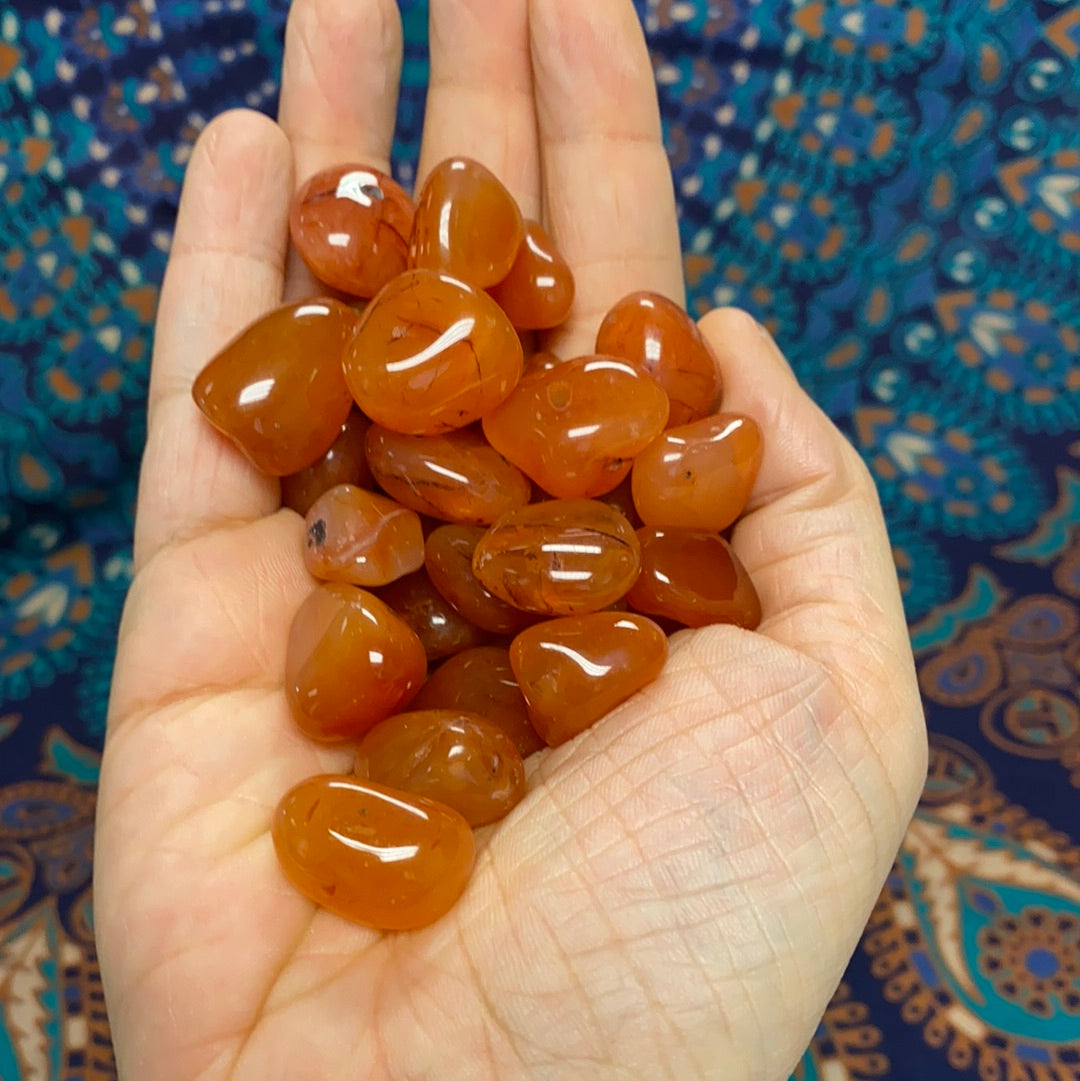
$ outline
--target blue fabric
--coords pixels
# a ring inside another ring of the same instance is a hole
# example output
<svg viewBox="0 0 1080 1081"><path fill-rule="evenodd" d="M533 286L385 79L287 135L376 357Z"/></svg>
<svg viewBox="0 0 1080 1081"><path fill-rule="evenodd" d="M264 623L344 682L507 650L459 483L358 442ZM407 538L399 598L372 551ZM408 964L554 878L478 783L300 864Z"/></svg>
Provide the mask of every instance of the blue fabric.
<svg viewBox="0 0 1080 1081"><path fill-rule="evenodd" d="M932 734L932 766L924 799L854 959L796 1075L801 1079L948 1078L1078 1081L1080 1063L1080 854L1075 844L1080 773L1080 528L1080 301L1080 8L1047 0L653 0L640 6L653 53L678 197L692 309L739 303L768 324L811 391L851 438L877 478L890 525ZM89 892L94 795L116 624L130 575L130 538L153 312L187 153L207 118L231 105L275 110L285 0L133 0L117 5L17 0L0 11L0 786L0 1079L114 1077L93 946ZM427 71L425 4L403 3L406 51L395 169L408 182L416 159Z"/></svg>

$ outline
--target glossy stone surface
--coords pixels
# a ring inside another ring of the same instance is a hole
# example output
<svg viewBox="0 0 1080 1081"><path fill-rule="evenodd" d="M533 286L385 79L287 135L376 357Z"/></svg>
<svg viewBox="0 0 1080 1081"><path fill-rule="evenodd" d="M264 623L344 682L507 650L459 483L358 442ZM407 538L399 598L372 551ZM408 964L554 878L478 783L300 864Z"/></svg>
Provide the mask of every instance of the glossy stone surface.
<svg viewBox="0 0 1080 1081"><path fill-rule="evenodd" d="M458 157L444 160L431 171L418 194L410 251L411 265L445 273L482 289L495 285L511 271L523 236L523 223L515 199L493 173L473 159Z"/></svg>
<svg viewBox="0 0 1080 1081"><path fill-rule="evenodd" d="M473 571L484 586L497 597L525 611L553 616L597 611L624 596L637 576L640 564L639 544L631 526L615 509L595 500L552 500L523 507L500 518L477 545L473 557Z"/></svg>
<svg viewBox="0 0 1080 1081"><path fill-rule="evenodd" d="M505 278L490 289L490 294L502 308L516 328L534 330L555 328L566 320L573 302L575 290L573 274L541 223L527 219L524 223L524 236L513 265Z"/></svg>
<svg viewBox="0 0 1080 1081"><path fill-rule="evenodd" d="M444 521L488 525L503 513L529 502L531 487L529 480L487 443L480 433L470 428L435 436L414 436L373 425L367 434L366 449L368 464L379 485L396 500L418 512Z"/></svg>
<svg viewBox="0 0 1080 1081"><path fill-rule="evenodd" d="M358 739L372 726L409 703L424 680L427 662L423 646L413 631L378 597L359 587L335 583L318 586L299 608L290 629L286 652L285 693L299 727L312 738L329 741Z"/></svg>
<svg viewBox="0 0 1080 1081"><path fill-rule="evenodd" d="M292 243L314 274L322 281L352 296L371 297L389 281L407 268L409 241L412 232L414 209L408 194L391 177L368 166L356 163L331 166L308 179L292 198L289 223Z"/></svg>
<svg viewBox="0 0 1080 1081"><path fill-rule="evenodd" d="M641 547L642 567L639 577L627 595L627 602L637 611L674 620L688 627L699 627L715 623L732 623L751 630L759 625L762 613L759 597L747 572L727 541L717 534L686 530L643 527L637 531Z"/></svg>
<svg viewBox="0 0 1080 1081"><path fill-rule="evenodd" d="M498 305L481 291L430 270L414 269L395 278L373 299L364 312L358 330L344 358L345 379L358 405L373 421L393 430L410 434L434 435L470 424L502 402L516 386L523 368L523 351L518 335Z"/></svg>
<svg viewBox="0 0 1080 1081"><path fill-rule="evenodd" d="M666 391L671 403L669 426L685 424L713 413L718 406L722 387L719 370L713 353L690 316L674 302L659 294L642 291L625 296L607 314L597 335L596 352L627 359L649 373Z"/></svg>
<svg viewBox="0 0 1080 1081"><path fill-rule="evenodd" d="M307 468L281 478L281 500L283 505L305 516L317 498L339 484L352 484L358 487L369 488L372 480L366 461L364 440L370 421L356 408L350 411L335 441L322 457Z"/></svg>
<svg viewBox="0 0 1080 1081"><path fill-rule="evenodd" d="M425 566L432 583L442 596L469 622L487 631L498 634L514 634L533 621L533 617L492 594L473 573L472 564L475 548L487 531L482 527L458 525L444 525L430 532L425 541Z"/></svg>
<svg viewBox="0 0 1080 1081"><path fill-rule="evenodd" d="M413 710L444 709L466 711L480 715L506 733L524 758L545 745L528 720L526 705L510 663L508 650L498 645L469 649L450 657L432 673L411 704Z"/></svg>
<svg viewBox="0 0 1080 1081"><path fill-rule="evenodd" d="M587 498L601 495L617 487L630 470L632 459L663 431L668 417L668 398L656 382L628 362L598 355L569 360L544 372L530 372L503 404L483 418L483 430L490 444L549 493L560 498Z"/></svg>
<svg viewBox="0 0 1080 1081"><path fill-rule="evenodd" d="M526 629L514 639L509 650L510 661L526 702L532 725L549 746L558 746L579 734L660 674L667 656L667 640L662 630L650 620L634 613L598 612L590 614L543 622Z"/></svg>
<svg viewBox="0 0 1080 1081"><path fill-rule="evenodd" d="M352 776L320 775L297 784L280 801L272 819L272 838L281 868L297 889L311 901L347 919L382 930L413 930L429 925L447 913L465 890L476 856L471 828L457 812L433 801Z"/></svg>
<svg viewBox="0 0 1080 1081"><path fill-rule="evenodd" d="M725 530L743 511L748 501L762 459L762 436L757 423L751 418L732 413L721 413L686 425L670 429L641 453L632 466L632 489L635 506L643 523L658 527L695 529L710 532Z"/></svg>
<svg viewBox="0 0 1080 1081"><path fill-rule="evenodd" d="M456 710L437 709L400 713L380 723L365 736L356 753L356 774L389 786L443 803L461 814L474 828L503 818L525 795L525 772L522 757L508 735L478 714Z"/></svg>
<svg viewBox="0 0 1080 1081"><path fill-rule="evenodd" d="M273 476L283 476L306 468L324 455L336 440L353 403L341 373L342 358L357 329L359 317L351 307L331 299L319 298L281 306L249 325L206 364L193 383L193 399L210 422L237 446L258 469Z"/></svg>
<svg viewBox="0 0 1080 1081"><path fill-rule="evenodd" d="M433 661L452 655L466 649L489 644L490 635L467 621L435 588L423 568L413 573L402 577L379 590L379 596L415 633L421 642L427 659Z"/></svg>
<svg viewBox="0 0 1080 1081"><path fill-rule="evenodd" d="M309 572L319 580L347 582L362 586L384 585L423 566L424 540L419 515L390 499L370 491L346 484L337 486L317 499L305 518L305 564Z"/></svg>

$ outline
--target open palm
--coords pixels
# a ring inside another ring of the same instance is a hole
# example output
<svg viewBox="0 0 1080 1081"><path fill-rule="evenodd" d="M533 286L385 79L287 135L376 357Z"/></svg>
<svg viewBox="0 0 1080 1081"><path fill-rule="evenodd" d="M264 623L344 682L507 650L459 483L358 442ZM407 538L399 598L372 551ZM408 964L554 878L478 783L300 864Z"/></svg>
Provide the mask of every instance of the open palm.
<svg viewBox="0 0 1080 1081"><path fill-rule="evenodd" d="M282 687L287 626L311 584L303 568L300 517L278 507L277 483L258 476L199 416L189 396L194 373L238 329L280 301L317 288L286 248L286 207L295 183L325 165L352 159L387 168L400 62L400 18L391 0L297 0L289 20L279 126L252 113L230 113L209 126L191 160L159 315L136 543L137 571L121 630L100 796L95 904L101 963L123 1081L302 1081L783 1078L802 1051L853 948L915 804L925 765L922 718L891 559L873 487L857 456L799 388L772 340L743 312L715 311L701 323L723 365L726 408L754 415L766 433L766 454L751 509L733 539L761 594L765 618L759 634L721 626L676 635L663 677L574 742L530 758L530 793L508 819L482 837L476 869L464 897L447 917L422 932L383 936L316 909L288 884L277 866L268 829L274 804L292 784L315 773L348 769L349 753L308 743L290 721ZM631 0L431 0L432 75L420 172L451 153L477 157L503 177L528 216L543 217L575 272L579 291L571 321L550 344L564 357L588 351L602 312L622 294L642 287L683 298L670 172L662 149L651 70Z"/></svg>

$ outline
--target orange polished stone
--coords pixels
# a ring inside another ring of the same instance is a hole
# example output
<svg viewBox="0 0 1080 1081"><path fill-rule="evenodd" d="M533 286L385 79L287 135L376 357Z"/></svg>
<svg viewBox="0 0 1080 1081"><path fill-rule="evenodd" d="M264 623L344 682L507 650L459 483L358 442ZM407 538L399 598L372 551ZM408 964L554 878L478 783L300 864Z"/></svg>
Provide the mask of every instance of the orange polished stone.
<svg viewBox="0 0 1080 1081"><path fill-rule="evenodd" d="M400 578L379 590L379 596L413 630L420 640L428 660L434 661L471 648L488 644L491 638L486 632L470 623L435 589L425 570L421 569Z"/></svg>
<svg viewBox="0 0 1080 1081"><path fill-rule="evenodd" d="M337 486L317 499L306 516L305 564L312 576L325 581L341 581L363 586L380 586L422 567L424 559L424 540L419 515L382 495L346 484Z"/></svg>
<svg viewBox="0 0 1080 1081"><path fill-rule="evenodd" d="M414 212L410 197L390 176L363 164L343 164L325 169L314 175L296 192L290 207L290 232L293 244L316 277L331 286L355 297L371 297L395 276L406 270Z"/></svg>
<svg viewBox="0 0 1080 1081"><path fill-rule="evenodd" d="M344 359L345 379L356 401L369 418L386 427L403 433L433 435L468 425L502 402L518 383L523 367L523 351L518 335L498 305L483 292L429 270L419 269L404 273L389 283L366 307L358 331Z"/></svg>
<svg viewBox="0 0 1080 1081"><path fill-rule="evenodd" d="M251 324L210 360L194 380L193 399L211 423L230 440L264 473L280 477L303 469L321 458L336 440L353 404L341 372L342 358L357 329L359 317L350 307L332 299L319 298L281 306Z"/></svg>
<svg viewBox="0 0 1080 1081"><path fill-rule="evenodd" d="M486 533L485 528L461 525L446 525L432 531L425 540L425 565L432 583L439 592L467 621L487 631L498 634L514 634L535 620L530 615L498 598L486 589L473 572L472 561L476 546Z"/></svg>
<svg viewBox="0 0 1080 1081"><path fill-rule="evenodd" d="M727 528L744 511L762 459L762 437L757 423L751 418L732 413L721 413L680 427L670 429L641 453L633 464L632 489L634 502L641 519L646 525L717 532Z"/></svg>
<svg viewBox="0 0 1080 1081"><path fill-rule="evenodd" d="M471 827L456 811L433 801L351 776L323 775L310 778L293 787L278 804L272 823L272 836L279 863L292 884L313 902L349 920L381 930L406 931L428 926L449 911L464 891L474 864L475 852Z"/></svg>
<svg viewBox="0 0 1080 1081"><path fill-rule="evenodd" d="M458 157L445 160L435 167L425 181L418 196L410 250L411 265L445 273L482 289L495 285L510 272L523 237L523 223L515 200L498 178L484 166L470 159Z"/></svg>
<svg viewBox="0 0 1080 1081"><path fill-rule="evenodd" d="M682 308L662 295L648 292L636 292L623 298L609 312L602 323L596 341L596 352L624 358L648 372L666 391L671 403L669 426L682 425L713 413L718 405L722 385L715 356L694 322Z"/></svg>
<svg viewBox="0 0 1080 1081"><path fill-rule="evenodd" d="M427 661L422 644L413 631L384 602L371 593L352 585L330 584L318 586L299 608L291 627L286 649L285 694L299 727L312 738L329 741L357 739L385 717L407 705L424 680Z"/></svg>
<svg viewBox="0 0 1080 1081"><path fill-rule="evenodd" d="M350 484L364 488L370 487L372 479L366 462L364 440L370 421L356 408L350 411L337 438L328 451L314 464L281 479L281 500L283 505L305 516L317 498L339 484Z"/></svg>
<svg viewBox="0 0 1080 1081"><path fill-rule="evenodd" d="M400 713L380 723L365 736L357 751L356 774L389 786L443 803L461 814L474 828L502 819L525 795L525 772L522 757L507 734L478 714L456 710L437 709Z"/></svg>
<svg viewBox="0 0 1080 1081"><path fill-rule="evenodd" d="M490 294L502 308L514 326L520 329L548 329L556 327L566 320L573 302L575 289L572 272L544 228L537 222L525 219L524 236L513 265L507 276L490 289Z"/></svg>
<svg viewBox="0 0 1080 1081"><path fill-rule="evenodd" d="M549 746L558 746L579 734L660 674L667 656L667 640L662 630L651 620L632 613L598 612L535 624L518 635L510 646L510 661L525 699L532 725Z"/></svg>
<svg viewBox="0 0 1080 1081"><path fill-rule="evenodd" d="M517 509L497 520L475 548L472 570L490 593L523 610L554 616L598 611L626 594L638 574L640 563L639 543L628 521L612 507L594 500L552 500Z"/></svg>
<svg viewBox="0 0 1080 1081"><path fill-rule="evenodd" d="M467 711L478 714L507 733L523 758L545 746L529 721L525 702L510 664L508 650L497 645L466 650L448 659L430 675L411 705L414 710L442 709Z"/></svg>
<svg viewBox="0 0 1080 1081"><path fill-rule="evenodd" d="M636 610L650 615L672 619L688 627L699 627L716 623L731 623L752 630L761 622L761 607L757 592L747 572L727 541L717 534L686 530L643 527L637 533L641 546L642 570L627 596L628 603Z"/></svg>
<svg viewBox="0 0 1080 1081"><path fill-rule="evenodd" d="M367 435L367 461L378 484L396 500L418 512L445 521L488 525L503 513L529 502L531 487L529 480L487 443L479 432L472 429L462 429L437 436L414 436L373 425Z"/></svg>
<svg viewBox="0 0 1080 1081"><path fill-rule="evenodd" d="M628 362L598 355L569 360L544 372L530 373L504 403L483 418L483 430L492 446L551 494L565 499L599 496L617 487L630 470L632 459L663 431L668 415L668 398L655 381Z"/></svg>

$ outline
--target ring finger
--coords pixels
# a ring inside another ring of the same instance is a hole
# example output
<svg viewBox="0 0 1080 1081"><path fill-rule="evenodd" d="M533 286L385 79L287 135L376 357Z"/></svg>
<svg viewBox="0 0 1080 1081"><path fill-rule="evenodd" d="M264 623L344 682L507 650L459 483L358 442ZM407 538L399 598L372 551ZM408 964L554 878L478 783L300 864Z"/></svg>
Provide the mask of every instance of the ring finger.
<svg viewBox="0 0 1080 1081"><path fill-rule="evenodd" d="M539 162L528 38L528 0L430 0L429 30L431 71L418 176L418 186L437 163L451 156L470 156L492 170L513 194L524 216L538 219L541 207Z"/></svg>

